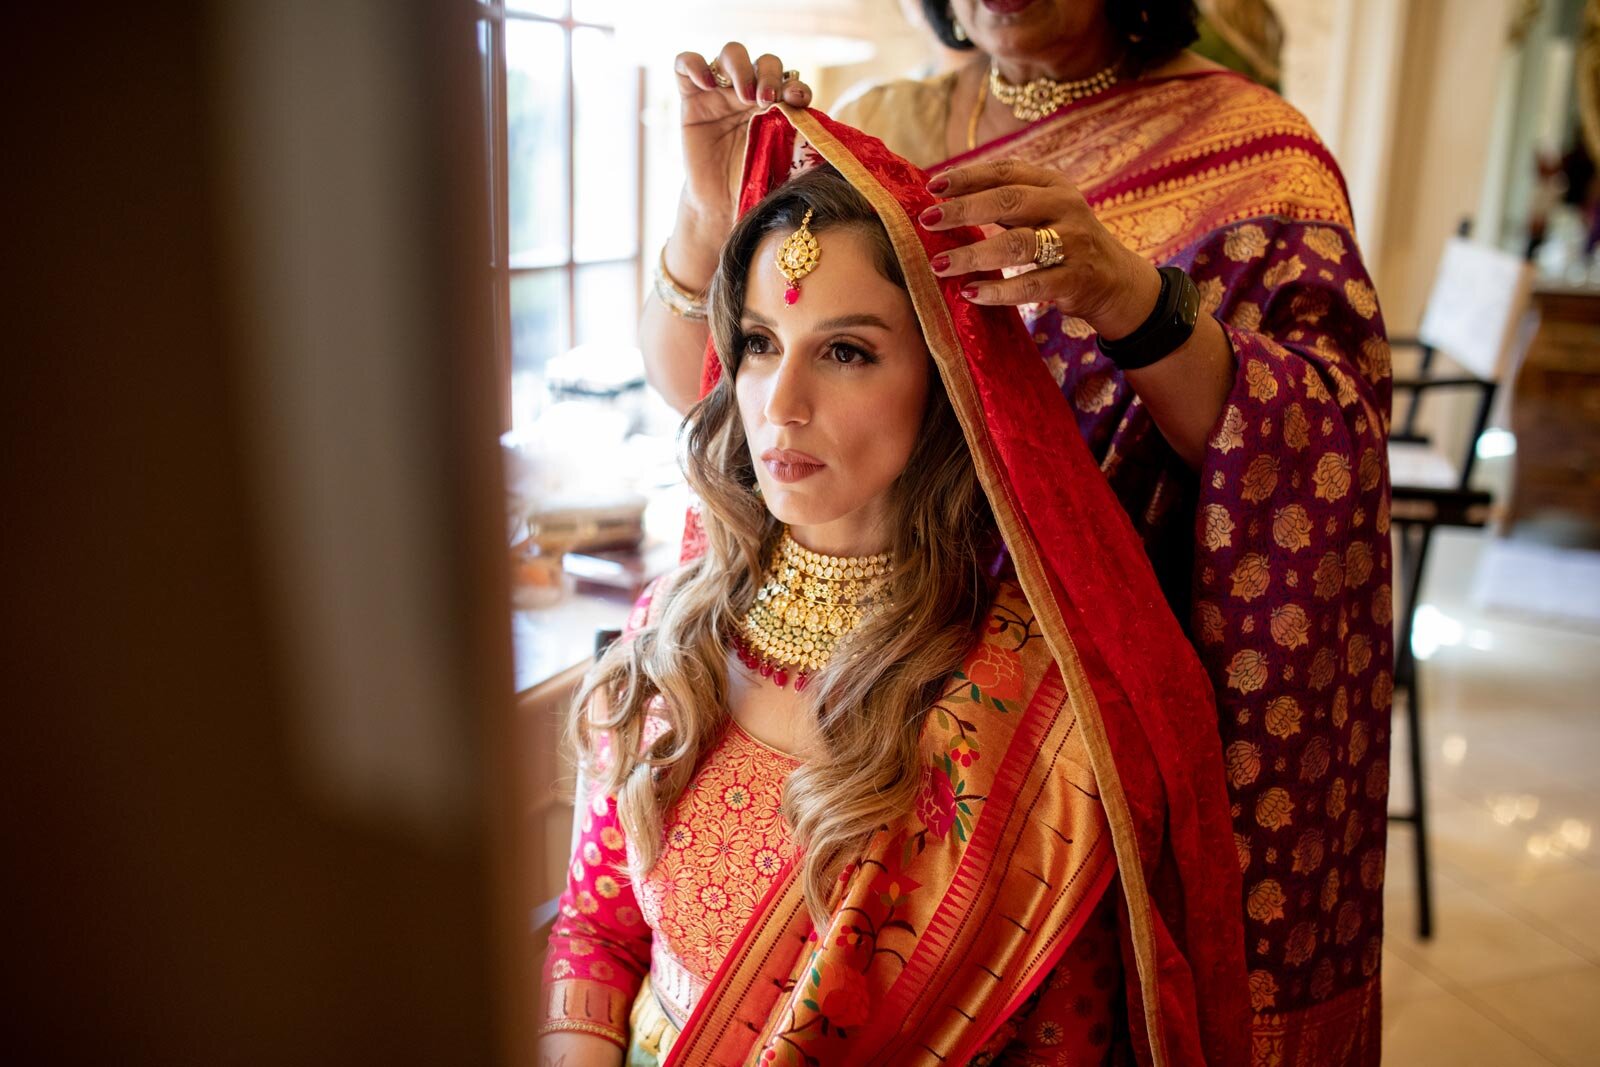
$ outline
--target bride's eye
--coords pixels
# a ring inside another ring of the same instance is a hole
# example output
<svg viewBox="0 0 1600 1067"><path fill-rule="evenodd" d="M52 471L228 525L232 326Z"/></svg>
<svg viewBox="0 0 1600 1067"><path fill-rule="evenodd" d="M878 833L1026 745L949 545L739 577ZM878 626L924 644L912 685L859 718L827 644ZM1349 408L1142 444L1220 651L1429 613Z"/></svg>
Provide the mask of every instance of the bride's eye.
<svg viewBox="0 0 1600 1067"><path fill-rule="evenodd" d="M835 362L845 365L868 365L876 363L877 359L863 349L853 345L841 342L837 342L830 346L829 353Z"/></svg>
<svg viewBox="0 0 1600 1067"><path fill-rule="evenodd" d="M769 339L759 334L747 334L741 339L740 344L741 353L746 356L769 354L772 350Z"/></svg>

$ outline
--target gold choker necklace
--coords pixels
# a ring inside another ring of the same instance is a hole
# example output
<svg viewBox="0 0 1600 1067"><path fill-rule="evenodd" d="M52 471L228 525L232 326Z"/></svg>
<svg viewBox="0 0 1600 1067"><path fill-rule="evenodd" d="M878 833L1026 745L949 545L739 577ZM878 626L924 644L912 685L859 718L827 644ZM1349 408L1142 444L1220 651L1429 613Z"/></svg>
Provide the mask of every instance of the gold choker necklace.
<svg viewBox="0 0 1600 1067"><path fill-rule="evenodd" d="M835 557L809 551L794 541L786 528L773 548L754 604L729 643L746 666L784 687L793 675L797 691L804 689L811 676L827 663L839 639L853 630L867 613L885 601L891 571L888 553L865 557Z"/></svg>
<svg viewBox="0 0 1600 1067"><path fill-rule="evenodd" d="M1002 78L996 65L991 64L988 79L989 89L998 101L1011 108L1013 114L1018 120L1031 122L1052 114L1070 102L1100 93L1117 83L1117 62L1086 78L1073 81L1058 81L1043 77L1037 78L1022 85L1012 85Z"/></svg>

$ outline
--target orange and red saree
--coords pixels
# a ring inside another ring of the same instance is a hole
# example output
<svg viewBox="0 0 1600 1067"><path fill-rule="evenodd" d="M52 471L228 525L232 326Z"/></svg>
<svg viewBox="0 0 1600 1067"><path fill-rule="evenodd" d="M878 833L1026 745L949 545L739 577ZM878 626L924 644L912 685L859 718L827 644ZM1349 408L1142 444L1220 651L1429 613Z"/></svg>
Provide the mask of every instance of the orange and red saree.
<svg viewBox="0 0 1600 1067"><path fill-rule="evenodd" d="M1240 890L1211 687L1161 592L1137 535L1081 438L1062 434L1072 415L1015 312L971 306L928 268L931 255L974 239L970 232L925 233L910 220L931 202L923 173L876 142L815 112L774 107L752 122L740 209L747 210L790 175L799 142L842 173L875 206L896 250L929 347L962 425L1017 574L1025 670L1005 669L1022 687L996 709L980 685L968 695L1001 740L1001 756L959 790L985 796L961 847L916 848L922 816L882 832L850 872L830 929L810 932L795 883L781 879L750 921L686 1023L668 1063L962 1063L974 1055L1058 961L1084 918L1088 869L1078 853L1100 807L1118 870L1133 1042L1143 1061L1158 1064L1243 1063L1247 1058L1248 1009L1239 908ZM848 929L863 912L874 929L890 931L896 953L861 957ZM720 369L713 353L706 364L708 388Z"/></svg>
<svg viewBox="0 0 1600 1067"><path fill-rule="evenodd" d="M1386 436L1390 405L1390 355L1381 315L1354 238L1347 196L1338 167L1303 117L1274 94L1229 72L1122 84L948 163L1013 158L1058 168L1080 189L1107 228L1154 263L1181 265L1196 279L1206 310L1224 324L1237 359L1237 378L1198 475L1178 460L1121 374L1098 353L1089 326L1047 305L1024 308L1024 319L1091 452L1138 530L1215 686L1242 894L1235 906L1244 921L1256 1064L1358 1065L1378 1063L1383 882L1393 648ZM897 94L937 90L905 82L859 111L874 116Z"/></svg>

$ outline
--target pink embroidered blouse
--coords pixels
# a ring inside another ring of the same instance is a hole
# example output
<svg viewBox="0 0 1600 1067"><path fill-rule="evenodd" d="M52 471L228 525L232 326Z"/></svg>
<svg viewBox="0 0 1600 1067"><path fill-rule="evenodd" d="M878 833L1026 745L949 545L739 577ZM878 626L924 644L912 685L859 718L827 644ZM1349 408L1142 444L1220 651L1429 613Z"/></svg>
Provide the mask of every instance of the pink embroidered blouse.
<svg viewBox="0 0 1600 1067"><path fill-rule="evenodd" d="M585 814L545 967L545 1030L575 1030L597 1034L627 1047L629 1011L647 973L662 1010L681 1029L738 934L795 851L779 808L784 781L799 761L764 745L732 722L665 821L665 849L655 866L637 886L628 877L630 854L611 797L594 795Z"/></svg>

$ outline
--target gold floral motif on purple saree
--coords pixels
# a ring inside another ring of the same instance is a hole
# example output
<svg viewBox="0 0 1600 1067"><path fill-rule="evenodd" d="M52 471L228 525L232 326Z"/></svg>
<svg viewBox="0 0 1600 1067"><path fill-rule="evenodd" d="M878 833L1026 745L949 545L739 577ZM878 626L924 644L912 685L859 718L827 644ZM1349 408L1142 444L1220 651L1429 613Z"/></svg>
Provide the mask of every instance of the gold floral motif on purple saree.
<svg viewBox="0 0 1600 1067"><path fill-rule="evenodd" d="M1096 350L1092 329L1047 304L1025 307L1025 320L1089 443L1147 546L1170 600L1189 617L1189 630L1216 687L1240 868L1257 1065L1350 1065L1378 1063L1382 896L1393 653L1386 437L1390 403L1390 355L1374 289L1361 263L1342 177L1303 116L1270 92L1232 74L1210 74L1121 87L952 162L1013 158L1062 169L1117 238L1155 263L1181 265L1196 279L1204 310L1222 321L1239 364L1236 379L1197 476L1180 462L1120 373Z"/></svg>

